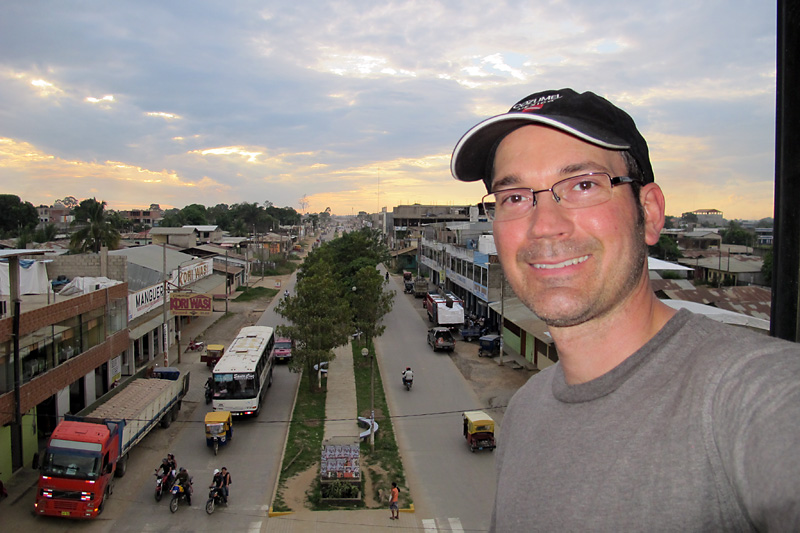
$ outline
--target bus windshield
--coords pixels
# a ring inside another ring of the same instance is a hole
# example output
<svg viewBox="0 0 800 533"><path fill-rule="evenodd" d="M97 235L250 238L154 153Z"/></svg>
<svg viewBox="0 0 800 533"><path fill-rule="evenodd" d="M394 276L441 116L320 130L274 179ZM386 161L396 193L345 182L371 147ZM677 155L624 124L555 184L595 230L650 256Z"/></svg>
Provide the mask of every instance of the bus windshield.
<svg viewBox="0 0 800 533"><path fill-rule="evenodd" d="M41 470L42 475L48 476L90 480L97 479L100 474L101 457L95 453L74 450L70 450L55 448L48 448L45 454L42 465Z"/></svg>
<svg viewBox="0 0 800 533"><path fill-rule="evenodd" d="M214 399L218 400L231 399L244 399L253 398L258 395L258 387L256 381L255 373L224 373L222 374L214 374L215 387L214 388Z"/></svg>

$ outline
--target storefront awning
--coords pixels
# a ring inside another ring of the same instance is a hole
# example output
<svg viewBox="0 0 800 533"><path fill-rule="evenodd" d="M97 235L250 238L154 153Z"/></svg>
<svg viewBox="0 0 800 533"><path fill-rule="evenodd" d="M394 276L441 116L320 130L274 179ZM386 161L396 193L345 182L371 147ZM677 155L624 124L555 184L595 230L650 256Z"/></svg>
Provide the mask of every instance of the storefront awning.
<svg viewBox="0 0 800 533"><path fill-rule="evenodd" d="M503 314L504 319L513 323L536 338L548 344L555 343L549 333L548 326L517 298L507 298L502 305L500 301L490 303L489 307L498 314Z"/></svg>

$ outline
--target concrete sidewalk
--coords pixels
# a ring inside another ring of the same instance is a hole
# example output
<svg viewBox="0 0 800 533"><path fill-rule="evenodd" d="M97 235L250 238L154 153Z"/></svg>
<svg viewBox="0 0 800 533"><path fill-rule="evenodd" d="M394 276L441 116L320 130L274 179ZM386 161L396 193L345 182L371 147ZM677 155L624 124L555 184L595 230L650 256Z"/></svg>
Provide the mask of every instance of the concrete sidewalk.
<svg viewBox="0 0 800 533"><path fill-rule="evenodd" d="M360 431L357 420L357 405L352 350L349 343L334 350L335 358L328 363L327 382L326 411L324 429L324 440L336 437L352 437L358 439Z"/></svg>
<svg viewBox="0 0 800 533"><path fill-rule="evenodd" d="M401 509L399 520L390 520L390 511L387 509L373 510L309 511L268 518L266 522L266 533L294 533L317 532L340 533L363 533L379 531L388 531L396 529L408 532L417 531L424 531L431 533L439 530L421 525L414 514Z"/></svg>

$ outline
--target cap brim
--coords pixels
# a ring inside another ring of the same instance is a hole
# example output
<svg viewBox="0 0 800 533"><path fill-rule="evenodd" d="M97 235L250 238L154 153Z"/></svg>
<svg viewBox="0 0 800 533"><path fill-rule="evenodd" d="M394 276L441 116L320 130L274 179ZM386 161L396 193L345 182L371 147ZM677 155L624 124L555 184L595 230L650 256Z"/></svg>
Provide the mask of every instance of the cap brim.
<svg viewBox="0 0 800 533"><path fill-rule="evenodd" d="M536 124L547 125L595 145L612 150L628 150L630 145L618 138L610 136L589 123L567 117L525 113L506 113L488 119L478 124L465 133L455 147L451 159L451 174L458 180L468 182L485 180L487 177L489 157L497 141L515 129L525 125Z"/></svg>

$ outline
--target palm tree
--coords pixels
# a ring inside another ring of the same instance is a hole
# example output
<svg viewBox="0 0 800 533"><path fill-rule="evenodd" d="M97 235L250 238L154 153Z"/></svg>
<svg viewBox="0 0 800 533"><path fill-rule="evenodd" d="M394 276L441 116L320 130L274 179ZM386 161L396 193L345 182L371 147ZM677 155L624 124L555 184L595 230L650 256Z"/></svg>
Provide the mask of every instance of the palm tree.
<svg viewBox="0 0 800 533"><path fill-rule="evenodd" d="M112 249L118 249L120 238L120 233L107 218L105 211L106 201L98 202L95 198L82 200L74 211L75 220L71 222L73 226L82 226L72 236L70 242L71 249L76 252L99 252L102 245Z"/></svg>

